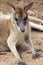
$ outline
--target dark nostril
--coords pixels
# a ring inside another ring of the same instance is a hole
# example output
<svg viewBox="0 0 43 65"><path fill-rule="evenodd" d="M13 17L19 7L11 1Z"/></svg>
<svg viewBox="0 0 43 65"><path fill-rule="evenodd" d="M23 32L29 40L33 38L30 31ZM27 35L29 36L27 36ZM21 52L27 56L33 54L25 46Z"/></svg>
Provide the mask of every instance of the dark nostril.
<svg viewBox="0 0 43 65"><path fill-rule="evenodd" d="M20 30L23 32L26 30L24 29L25 30Z"/></svg>

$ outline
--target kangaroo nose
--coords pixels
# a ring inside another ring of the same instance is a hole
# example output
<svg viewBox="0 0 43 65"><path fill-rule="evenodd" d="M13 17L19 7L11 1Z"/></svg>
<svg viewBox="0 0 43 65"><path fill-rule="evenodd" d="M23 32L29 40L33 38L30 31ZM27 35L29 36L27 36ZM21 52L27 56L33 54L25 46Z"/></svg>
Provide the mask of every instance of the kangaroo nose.
<svg viewBox="0 0 43 65"><path fill-rule="evenodd" d="M24 32L25 30L25 28L24 23L23 25L21 22L20 27L21 32Z"/></svg>
<svg viewBox="0 0 43 65"><path fill-rule="evenodd" d="M24 29L25 30L20 30L23 32L26 30Z"/></svg>
<svg viewBox="0 0 43 65"><path fill-rule="evenodd" d="M21 32L24 32L25 31L25 27L23 26L20 27Z"/></svg>

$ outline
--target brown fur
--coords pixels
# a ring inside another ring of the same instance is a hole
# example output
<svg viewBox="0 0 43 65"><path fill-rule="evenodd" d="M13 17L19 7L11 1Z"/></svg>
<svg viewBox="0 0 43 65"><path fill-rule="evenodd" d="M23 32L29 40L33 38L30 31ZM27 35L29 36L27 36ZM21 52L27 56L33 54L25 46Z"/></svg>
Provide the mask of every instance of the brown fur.
<svg viewBox="0 0 43 65"><path fill-rule="evenodd" d="M19 19L19 20L23 20L26 16L26 11L22 8L16 8L16 10L15 17Z"/></svg>
<svg viewBox="0 0 43 65"><path fill-rule="evenodd" d="M10 22L9 24L10 20L11 19L7 20L1 20L0 23L0 51L4 51L9 50L9 49L6 42L7 38L9 34Z"/></svg>

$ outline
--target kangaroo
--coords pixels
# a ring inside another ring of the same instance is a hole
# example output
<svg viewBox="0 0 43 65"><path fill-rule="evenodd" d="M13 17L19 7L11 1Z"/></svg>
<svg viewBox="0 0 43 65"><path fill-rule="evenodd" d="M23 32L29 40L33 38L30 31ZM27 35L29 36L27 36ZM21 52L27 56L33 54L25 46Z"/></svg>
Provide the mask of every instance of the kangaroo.
<svg viewBox="0 0 43 65"><path fill-rule="evenodd" d="M33 58L36 58L34 59L39 58L39 55L35 50L32 43L31 36L31 28L29 24L29 20L28 16L27 11L32 7L33 3L31 3L22 8L17 6L15 7L11 4L7 2L8 5L12 6L14 10L13 9L13 14L12 19L10 23L10 25L8 21L10 31L10 35L8 36L7 41L8 46L13 54L14 54L18 61L18 65L26 65L21 58L18 52L16 47L19 43L20 39L22 42L22 40L26 42L26 43L30 49L33 55Z"/></svg>

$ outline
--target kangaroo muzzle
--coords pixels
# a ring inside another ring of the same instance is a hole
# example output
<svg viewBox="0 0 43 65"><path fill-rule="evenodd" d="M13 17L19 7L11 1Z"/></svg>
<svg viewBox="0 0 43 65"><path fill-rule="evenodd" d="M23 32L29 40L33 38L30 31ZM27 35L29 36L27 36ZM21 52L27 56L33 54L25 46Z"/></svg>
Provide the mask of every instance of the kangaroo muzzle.
<svg viewBox="0 0 43 65"><path fill-rule="evenodd" d="M22 23L20 26L20 30L21 32L25 32L25 27Z"/></svg>

